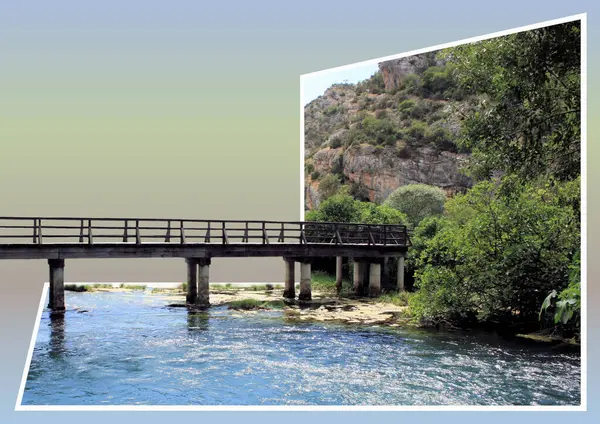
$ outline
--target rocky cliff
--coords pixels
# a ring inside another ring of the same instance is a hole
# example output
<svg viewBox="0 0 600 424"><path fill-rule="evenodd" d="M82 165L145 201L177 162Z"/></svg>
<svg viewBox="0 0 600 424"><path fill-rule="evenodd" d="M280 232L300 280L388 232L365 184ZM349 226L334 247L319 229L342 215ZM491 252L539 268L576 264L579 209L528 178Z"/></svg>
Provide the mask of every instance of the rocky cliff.
<svg viewBox="0 0 600 424"><path fill-rule="evenodd" d="M380 63L378 72L369 79L357 84L337 84L332 86L321 96L305 106L305 161L306 209L317 208L321 200L319 185L325 176L332 174L339 178L340 184L348 186L355 197L380 203L399 186L414 183L423 183L440 187L450 194L463 190L471 185L471 181L459 171L470 154L458 148L455 142L460 135L460 122L457 111L466 108L466 102L462 99L445 67L444 61L436 58L434 52Z"/></svg>

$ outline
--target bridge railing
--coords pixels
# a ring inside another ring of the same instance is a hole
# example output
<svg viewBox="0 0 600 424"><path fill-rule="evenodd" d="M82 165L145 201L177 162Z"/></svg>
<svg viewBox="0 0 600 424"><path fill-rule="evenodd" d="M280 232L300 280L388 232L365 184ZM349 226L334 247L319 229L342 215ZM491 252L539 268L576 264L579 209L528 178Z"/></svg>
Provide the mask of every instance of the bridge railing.
<svg viewBox="0 0 600 424"><path fill-rule="evenodd" d="M405 225L384 225L312 222L255 221L215 220L128 218L18 217L0 217L0 245L15 244L123 244L165 243L174 244L309 244L358 245L393 245L410 246L410 240Z"/></svg>

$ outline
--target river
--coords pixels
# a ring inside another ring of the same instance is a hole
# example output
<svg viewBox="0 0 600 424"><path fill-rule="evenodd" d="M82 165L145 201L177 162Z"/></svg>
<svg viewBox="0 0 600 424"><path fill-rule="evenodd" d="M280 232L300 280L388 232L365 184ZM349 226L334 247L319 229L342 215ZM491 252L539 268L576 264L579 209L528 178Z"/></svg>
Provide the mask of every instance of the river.
<svg viewBox="0 0 600 424"><path fill-rule="evenodd" d="M242 314L218 305L205 313L191 314L184 308L166 308L173 298L145 293L66 293L67 309L64 320L50 319L47 311L43 312L22 401L22 405L578 405L580 401L580 358L578 354L554 351L548 346L465 332L435 332L405 328L359 327L338 324L300 323L284 320L281 310Z"/></svg>

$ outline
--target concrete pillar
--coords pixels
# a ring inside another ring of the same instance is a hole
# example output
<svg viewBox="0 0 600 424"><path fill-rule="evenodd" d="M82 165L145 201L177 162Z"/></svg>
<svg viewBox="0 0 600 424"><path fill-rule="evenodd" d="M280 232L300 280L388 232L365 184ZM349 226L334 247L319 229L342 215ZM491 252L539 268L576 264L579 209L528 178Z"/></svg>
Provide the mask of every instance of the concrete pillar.
<svg viewBox="0 0 600 424"><path fill-rule="evenodd" d="M202 258L197 260L199 269L198 276L198 293L196 303L197 306L203 307L207 307L210 305L209 298L209 271L211 260L210 258Z"/></svg>
<svg viewBox="0 0 600 424"><path fill-rule="evenodd" d="M283 295L284 298L293 299L295 298L295 260L291 258L284 258L285 268L285 283Z"/></svg>
<svg viewBox="0 0 600 424"><path fill-rule="evenodd" d="M301 265L300 291L299 296L299 300L312 300L311 287L311 264L307 262L302 262Z"/></svg>
<svg viewBox="0 0 600 424"><path fill-rule="evenodd" d="M343 257L339 256L337 257L336 258L336 289L338 296L341 292L342 288L342 283L343 261Z"/></svg>
<svg viewBox="0 0 600 424"><path fill-rule="evenodd" d="M49 269L50 294L49 306L53 312L65 311L64 272L64 259L48 259Z"/></svg>
<svg viewBox="0 0 600 424"><path fill-rule="evenodd" d="M355 260L354 263L353 275L354 289L354 295L361 296L363 292L364 283L365 279L365 262Z"/></svg>
<svg viewBox="0 0 600 424"><path fill-rule="evenodd" d="M400 256L399 258L398 256L397 278L397 288L400 292L405 290L404 279L404 256Z"/></svg>
<svg viewBox="0 0 600 424"><path fill-rule="evenodd" d="M376 297L380 295L381 291L381 265L378 263L370 263L369 290L369 297Z"/></svg>
<svg viewBox="0 0 600 424"><path fill-rule="evenodd" d="M187 287L186 304L191 305L195 304L197 299L197 272L198 268L196 259L191 258L186 258L187 270Z"/></svg>

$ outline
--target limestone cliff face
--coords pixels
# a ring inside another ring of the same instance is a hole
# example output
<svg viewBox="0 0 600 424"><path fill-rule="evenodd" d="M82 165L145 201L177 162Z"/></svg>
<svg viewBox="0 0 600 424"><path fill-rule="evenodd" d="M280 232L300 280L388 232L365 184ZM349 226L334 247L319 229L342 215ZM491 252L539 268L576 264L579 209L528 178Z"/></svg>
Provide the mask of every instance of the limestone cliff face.
<svg viewBox="0 0 600 424"><path fill-rule="evenodd" d="M313 159L314 169L318 171L321 175L331 173L336 165L341 163L344 175L350 183L359 184L367 190L370 202L382 203L394 190L403 185L421 183L432 185L442 188L450 195L470 187L471 183L470 179L459 172L459 168L463 165L469 155L446 152L439 152L431 148L424 148L417 151L409 158L403 158L398 156L394 148L379 149L369 145L361 145L360 147L346 150L339 148L335 149L327 148L321 150L314 154ZM320 200L316 188L317 184L311 184L308 177L306 198L308 209L318 207Z"/></svg>
<svg viewBox="0 0 600 424"><path fill-rule="evenodd" d="M320 205L319 183L328 174L336 174L343 184L360 192L360 197L367 197L371 202L381 203L398 187L409 184L422 183L440 187L450 195L470 187L472 182L459 171L468 159L469 153L460 153L454 142L461 132L459 116L464 104L459 101L449 100L441 96L423 96L414 91L408 91L402 84L408 74L420 75L431 66L444 66L443 62L430 53L379 63L379 73L362 84L336 84L327 89L323 95L306 105L304 111L305 165L305 209L314 209Z"/></svg>
<svg viewBox="0 0 600 424"><path fill-rule="evenodd" d="M410 74L419 74L431 66L439 66L444 62L435 58L435 52L425 54L401 58L379 63L379 69L382 75L386 90L394 90L400 88L406 76Z"/></svg>

